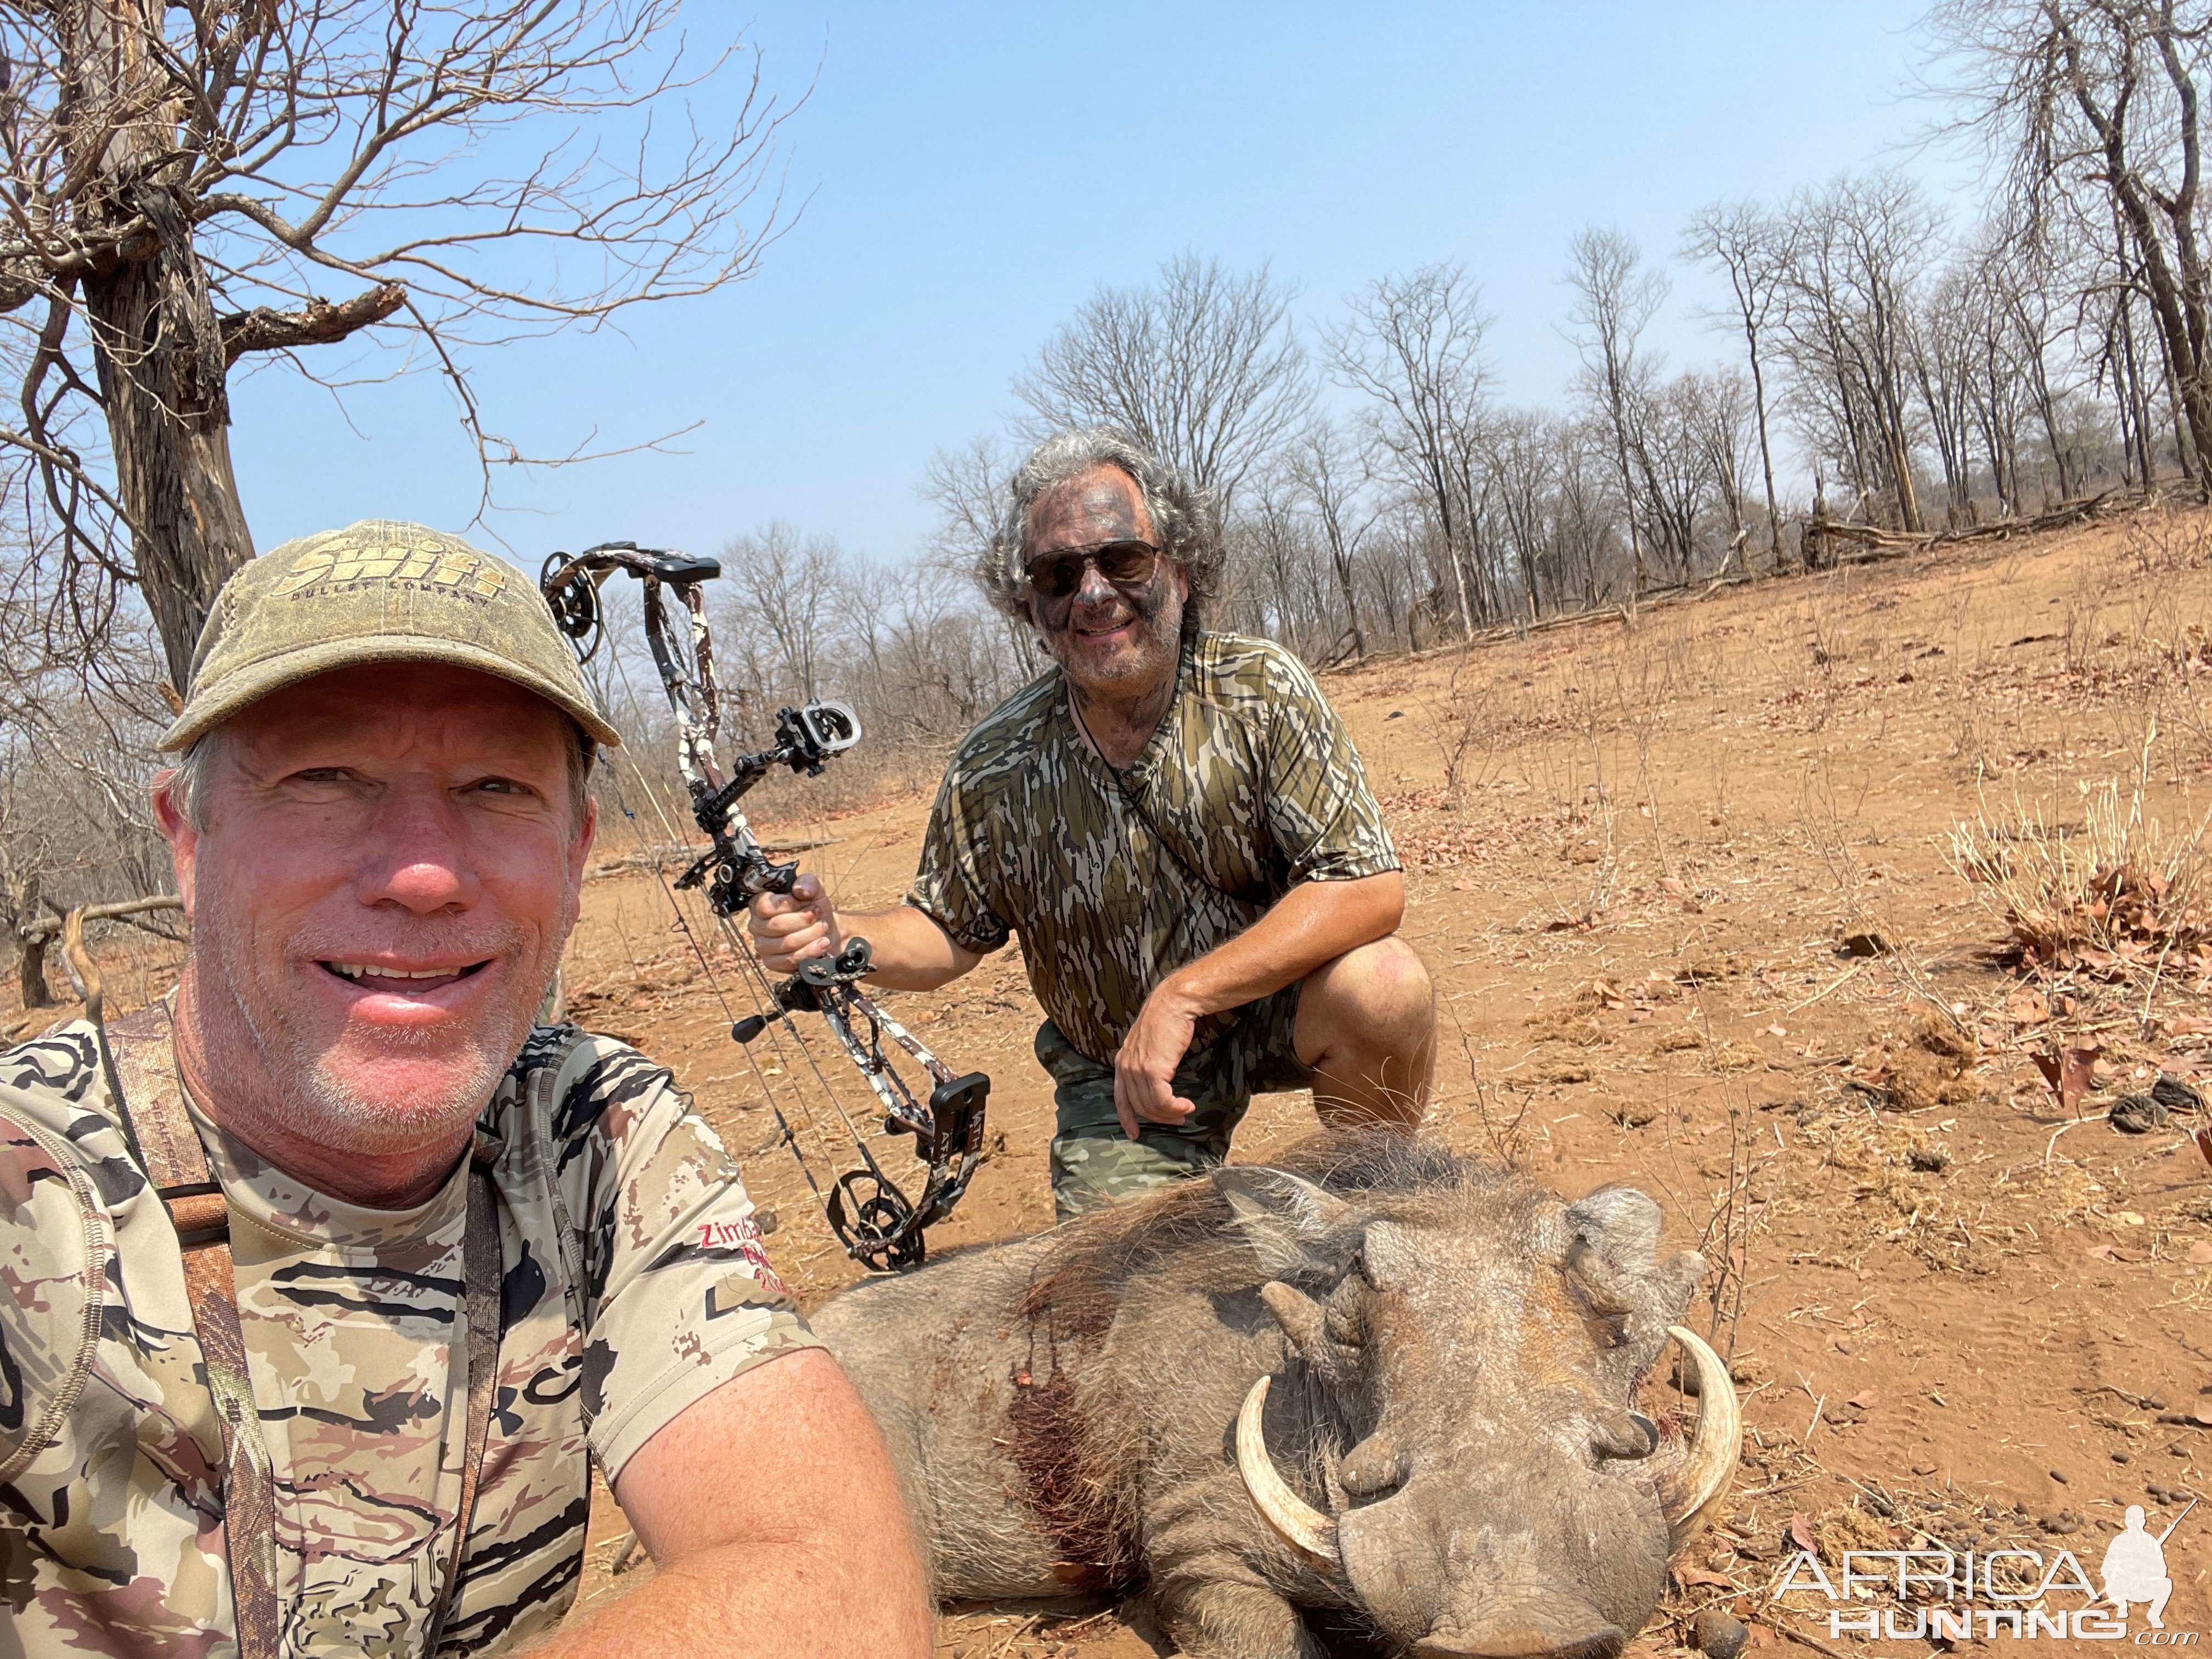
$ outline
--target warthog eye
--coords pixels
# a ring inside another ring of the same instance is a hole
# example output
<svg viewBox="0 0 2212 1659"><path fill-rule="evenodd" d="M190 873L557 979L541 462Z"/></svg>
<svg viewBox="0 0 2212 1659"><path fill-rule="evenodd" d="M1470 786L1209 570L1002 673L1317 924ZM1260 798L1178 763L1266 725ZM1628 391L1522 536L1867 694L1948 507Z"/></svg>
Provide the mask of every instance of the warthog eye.
<svg viewBox="0 0 2212 1659"><path fill-rule="evenodd" d="M1589 1320L1598 1347L1601 1350L1609 1350L1623 1346L1628 1339L1629 1316L1624 1313L1593 1314Z"/></svg>

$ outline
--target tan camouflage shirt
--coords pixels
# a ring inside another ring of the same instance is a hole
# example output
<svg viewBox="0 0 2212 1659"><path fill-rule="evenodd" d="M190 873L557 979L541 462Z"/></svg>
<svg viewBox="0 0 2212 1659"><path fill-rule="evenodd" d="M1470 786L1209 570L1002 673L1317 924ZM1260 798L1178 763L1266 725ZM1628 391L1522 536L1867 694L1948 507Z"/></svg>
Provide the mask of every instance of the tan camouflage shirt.
<svg viewBox="0 0 2212 1659"><path fill-rule="evenodd" d="M1151 991L1166 974L1228 941L1301 881L1358 879L1401 867L1358 755L1340 719L1298 659L1271 641L1201 632L1184 647L1176 694L1161 726L1133 768L1118 776L1079 738L1057 668L1040 678L988 716L960 746L939 789L908 901L936 919L963 948L986 953L1019 933L1030 984L1046 1013L1080 1052L1109 1063ZM1218 1018L1197 1034L1201 1045L1226 1027Z"/></svg>
<svg viewBox="0 0 2212 1659"><path fill-rule="evenodd" d="M612 1477L656 1431L725 1380L812 1340L766 1259L739 1172L664 1071L614 1040L544 1026L535 1030L482 1121L496 1140L504 1276L498 1382L459 1594L441 1650L494 1651L556 1623L574 1597L585 1538L591 1456ZM88 1027L78 1023L0 1054L0 1656L83 1653L224 1656L235 1651L222 1520L220 1430L204 1382L174 1231L117 1130ZM276 1476L279 1578L288 1655L414 1656L425 1640L459 1504L466 1372L456 1365L467 1164L428 1202L408 1212L369 1211L310 1192L198 1119L232 1210L237 1285L252 1384Z"/></svg>

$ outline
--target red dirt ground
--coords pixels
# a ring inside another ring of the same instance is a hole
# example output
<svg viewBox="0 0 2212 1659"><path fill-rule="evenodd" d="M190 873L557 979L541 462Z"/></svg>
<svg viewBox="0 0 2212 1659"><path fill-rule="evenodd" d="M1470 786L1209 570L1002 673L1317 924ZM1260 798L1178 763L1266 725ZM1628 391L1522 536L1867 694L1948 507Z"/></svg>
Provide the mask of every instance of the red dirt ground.
<svg viewBox="0 0 2212 1659"><path fill-rule="evenodd" d="M1660 1200L1670 1236L1722 1266L1717 1335L1733 1345L1747 1425L1742 1473L1719 1526L1677 1563L1683 1586L1632 1650L1671 1651L1698 1607L1727 1603L1777 1652L1826 1632L1818 1601L1767 1595L1796 1548L2071 1547L2093 1573L2126 1504L2144 1504L2155 1533L2212 1475L2212 1164L2189 1139L2202 1114L2136 1137L2115 1133L2102 1112L2163 1072L2212 1090L2212 953L2188 933L2024 971L1991 959L2008 924L1989 887L1963 880L1948 857L1954 825L2028 811L2076 831L2107 784L2162 826L2180 910L2212 791L2212 718L2204 699L2212 605L2212 516L2151 513L2046 537L1725 590L1693 602L1329 676L1409 866L1407 933L1437 978L1444 1030L1431 1132L1457 1148L1512 1159L1565 1194L1625 1179ZM737 1049L724 1033L751 1001L726 949L709 939L710 981L650 869L594 878L567 966L572 1015L671 1064L740 1157L757 1200L779 1219L770 1250L810 1306L854 1278L775 1133L762 1091L823 1110L798 1052ZM939 1245L1012 1237L1048 1225L1049 1091L1028 1047L1038 1015L1012 949L939 994L894 998L896 1012L957 1068L991 1072L994 1153ZM1134 1613L1073 1605L969 1608L942 1620L939 1650L963 1659L1120 1658L1168 1651ZM849 907L895 902L911 871L933 782L827 821L763 825L764 838L827 842L804 854ZM2212 1503L2169 1543L2170 1630L2212 1628ZM1236 1154L1256 1161L1314 1127L1306 1096L1258 1101ZM2098 1048L2087 1092L2063 1105L2033 1056ZM603 1503L585 1594L603 1596L621 1517ZM799 1132L817 1173L846 1166L821 1124ZM651 821L651 785L622 772L621 803ZM1926 1643L1881 1640L1867 1652L1922 1652ZM805 1035L826 1071L832 1050L818 1025ZM913 1167L904 1143L886 1144L893 1173Z"/></svg>

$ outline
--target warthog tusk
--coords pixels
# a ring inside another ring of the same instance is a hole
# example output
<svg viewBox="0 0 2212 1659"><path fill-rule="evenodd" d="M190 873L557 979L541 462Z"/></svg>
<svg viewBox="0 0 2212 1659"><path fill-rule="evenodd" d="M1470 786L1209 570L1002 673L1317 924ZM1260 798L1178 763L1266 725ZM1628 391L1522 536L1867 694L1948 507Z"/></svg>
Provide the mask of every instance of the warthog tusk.
<svg viewBox="0 0 2212 1659"><path fill-rule="evenodd" d="M1236 1445L1237 1468L1255 1506L1273 1529L1304 1555L1333 1571L1341 1567L1335 1521L1305 1502L1283 1480L1274 1466L1263 1438L1261 1419L1272 1378L1262 1375L1251 1388L1237 1419Z"/></svg>
<svg viewBox="0 0 2212 1659"><path fill-rule="evenodd" d="M1661 1486L1659 1499L1669 1523L1672 1549L1678 1551L1702 1528L1709 1513L1729 1488L1739 1462L1741 1433L1740 1406L1728 1368L1711 1346L1684 1327L1674 1326L1668 1334L1692 1359L1698 1376L1699 1409L1695 1433L1681 1468Z"/></svg>

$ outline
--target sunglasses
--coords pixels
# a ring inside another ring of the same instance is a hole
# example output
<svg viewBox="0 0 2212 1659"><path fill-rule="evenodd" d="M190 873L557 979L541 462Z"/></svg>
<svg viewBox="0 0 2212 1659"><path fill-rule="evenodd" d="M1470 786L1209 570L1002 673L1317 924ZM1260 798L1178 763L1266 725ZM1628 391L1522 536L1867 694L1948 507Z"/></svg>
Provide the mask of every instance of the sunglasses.
<svg viewBox="0 0 2212 1659"><path fill-rule="evenodd" d="M1127 539L1046 554L1027 562L1027 583L1039 597L1050 600L1065 599L1078 592L1084 583L1085 566L1094 565L1106 582L1122 588L1139 587L1149 583L1155 573L1161 550L1140 540Z"/></svg>

